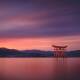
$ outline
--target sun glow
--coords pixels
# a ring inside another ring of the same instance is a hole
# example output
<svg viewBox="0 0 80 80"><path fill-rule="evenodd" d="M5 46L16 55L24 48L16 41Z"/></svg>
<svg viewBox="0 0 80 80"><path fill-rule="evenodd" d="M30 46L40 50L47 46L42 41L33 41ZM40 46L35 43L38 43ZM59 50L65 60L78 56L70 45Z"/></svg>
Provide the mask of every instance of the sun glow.
<svg viewBox="0 0 80 80"><path fill-rule="evenodd" d="M55 44L56 45L68 45L68 47L69 45L68 50L73 49L79 49L80 45L79 46L80 41L80 37L78 36L71 36L73 37L69 36L71 37L60 37L56 38L58 37L50 38L18 38L12 39L14 38L10 39L1 39L0 42L0 47L4 47L9 48L22 50L27 49L34 49L47 50L52 50L52 49L51 45Z"/></svg>

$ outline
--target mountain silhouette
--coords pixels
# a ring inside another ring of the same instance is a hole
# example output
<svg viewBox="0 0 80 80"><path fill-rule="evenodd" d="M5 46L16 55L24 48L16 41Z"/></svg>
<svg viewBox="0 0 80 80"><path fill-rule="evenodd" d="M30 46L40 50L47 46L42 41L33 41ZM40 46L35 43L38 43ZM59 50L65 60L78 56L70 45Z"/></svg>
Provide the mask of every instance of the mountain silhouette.
<svg viewBox="0 0 80 80"><path fill-rule="evenodd" d="M51 51L47 51L33 50L27 50L21 51L14 49L0 48L0 57L49 57L53 56L53 53Z"/></svg>
<svg viewBox="0 0 80 80"><path fill-rule="evenodd" d="M2 48L0 48L0 57L54 57L54 52L52 51L48 51L34 50L22 50L22 51L14 49ZM73 51L65 52L65 54L63 54L67 57L80 57L80 50L77 50Z"/></svg>

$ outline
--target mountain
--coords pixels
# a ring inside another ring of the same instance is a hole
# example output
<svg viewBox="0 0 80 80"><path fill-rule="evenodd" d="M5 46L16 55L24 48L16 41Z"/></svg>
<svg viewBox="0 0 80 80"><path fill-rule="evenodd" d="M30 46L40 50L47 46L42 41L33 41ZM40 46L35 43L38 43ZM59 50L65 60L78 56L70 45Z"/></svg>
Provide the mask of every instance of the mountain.
<svg viewBox="0 0 80 80"><path fill-rule="evenodd" d="M27 50L21 51L14 49L0 48L0 57L52 57L53 55L54 54L50 51L46 51L34 50Z"/></svg>
<svg viewBox="0 0 80 80"><path fill-rule="evenodd" d="M28 56L37 57L50 57L54 56L53 52L51 51L47 51L35 50L23 50L25 51L21 51L24 53L30 55Z"/></svg>
<svg viewBox="0 0 80 80"><path fill-rule="evenodd" d="M80 57L80 50L76 50L74 51L70 51L66 53L66 56L69 57Z"/></svg>
<svg viewBox="0 0 80 80"><path fill-rule="evenodd" d="M48 51L34 50L25 50L21 51L14 49L0 48L0 57L54 57L54 52L52 51ZM70 51L65 53L65 56L68 57L80 57L80 50L75 50L77 51Z"/></svg>
<svg viewBox="0 0 80 80"><path fill-rule="evenodd" d="M15 57L19 54L21 54L21 52L15 49L10 49L4 48L0 48L0 57Z"/></svg>

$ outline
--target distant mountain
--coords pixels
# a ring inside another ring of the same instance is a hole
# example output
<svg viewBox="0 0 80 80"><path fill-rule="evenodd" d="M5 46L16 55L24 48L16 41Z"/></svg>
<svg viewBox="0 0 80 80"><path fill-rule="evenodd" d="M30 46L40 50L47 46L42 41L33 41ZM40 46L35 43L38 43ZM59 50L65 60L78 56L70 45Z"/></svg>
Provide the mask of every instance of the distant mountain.
<svg viewBox="0 0 80 80"><path fill-rule="evenodd" d="M0 48L0 57L15 57L19 54L21 54L21 52L15 49L10 49L4 48Z"/></svg>
<svg viewBox="0 0 80 80"><path fill-rule="evenodd" d="M80 50L76 50L74 51L70 51L66 53L66 56L69 57L80 57Z"/></svg>
<svg viewBox="0 0 80 80"><path fill-rule="evenodd" d="M48 51L34 50L25 50L21 51L14 49L0 48L0 57L54 57L54 52L52 51ZM70 51L65 53L65 56L68 57L80 57L80 50L75 50L77 51Z"/></svg>
<svg viewBox="0 0 80 80"><path fill-rule="evenodd" d="M29 55L29 56L36 57L50 57L54 56L53 52L51 51L47 51L35 50L23 50L25 51L20 51L22 52Z"/></svg>
<svg viewBox="0 0 80 80"><path fill-rule="evenodd" d="M53 55L54 54L50 51L46 51L34 50L27 50L21 51L14 49L0 48L0 57L52 57Z"/></svg>

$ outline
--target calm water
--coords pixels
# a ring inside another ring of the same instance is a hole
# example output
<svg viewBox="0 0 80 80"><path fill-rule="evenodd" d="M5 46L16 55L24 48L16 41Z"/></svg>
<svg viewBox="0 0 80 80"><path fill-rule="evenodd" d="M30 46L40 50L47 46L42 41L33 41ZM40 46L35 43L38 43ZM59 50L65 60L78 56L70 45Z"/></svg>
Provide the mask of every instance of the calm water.
<svg viewBox="0 0 80 80"><path fill-rule="evenodd" d="M80 58L63 58L65 59L61 58L0 58L0 80L80 80Z"/></svg>

